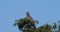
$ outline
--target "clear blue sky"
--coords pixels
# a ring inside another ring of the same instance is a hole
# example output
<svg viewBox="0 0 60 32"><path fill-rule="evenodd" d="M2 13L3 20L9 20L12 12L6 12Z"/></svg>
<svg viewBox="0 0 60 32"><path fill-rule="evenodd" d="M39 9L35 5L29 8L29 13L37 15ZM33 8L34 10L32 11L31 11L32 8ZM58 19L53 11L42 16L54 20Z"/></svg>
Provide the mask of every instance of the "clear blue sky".
<svg viewBox="0 0 60 32"><path fill-rule="evenodd" d="M60 0L0 0L0 32L19 32L18 28L13 26L13 22L14 23L16 19L24 18L26 15L25 14L28 9L31 15L34 19L39 21L39 24L37 24L37 28L38 27L45 24L46 23L52 24L54 22L58 22L56 21L60 20Z"/></svg>

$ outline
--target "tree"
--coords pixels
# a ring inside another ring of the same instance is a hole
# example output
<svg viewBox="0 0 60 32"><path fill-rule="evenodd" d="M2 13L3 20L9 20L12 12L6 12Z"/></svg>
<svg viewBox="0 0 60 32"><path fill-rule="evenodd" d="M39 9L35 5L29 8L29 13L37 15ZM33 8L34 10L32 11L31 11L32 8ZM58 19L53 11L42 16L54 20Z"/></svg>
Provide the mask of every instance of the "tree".
<svg viewBox="0 0 60 32"><path fill-rule="evenodd" d="M55 23L53 23L53 27L54 31L55 32L56 27L57 29L57 24Z"/></svg>
<svg viewBox="0 0 60 32"><path fill-rule="evenodd" d="M38 23L37 21L33 20L33 19L30 15L28 11L26 14L26 18L22 18L18 20L16 20L16 23L15 21L14 26L18 25L19 30L25 32L34 32L32 31L36 29L35 23L36 25L36 21Z"/></svg>
<svg viewBox="0 0 60 32"><path fill-rule="evenodd" d="M25 30L34 29L35 27L36 29L35 24L31 23L28 18L22 18L24 19L16 20L17 22L13 25L16 25L17 24L19 29L24 31Z"/></svg>
<svg viewBox="0 0 60 32"><path fill-rule="evenodd" d="M47 24L44 25L38 28L40 32L51 32L51 25Z"/></svg>
<svg viewBox="0 0 60 32"><path fill-rule="evenodd" d="M14 26L16 26L17 25L19 30L23 32L51 32L51 25L47 24L39 27L37 28L36 29L36 24L40 23L36 20L33 20L33 19L30 15L28 11L26 14L26 17L25 18L21 18L21 19L15 21Z"/></svg>

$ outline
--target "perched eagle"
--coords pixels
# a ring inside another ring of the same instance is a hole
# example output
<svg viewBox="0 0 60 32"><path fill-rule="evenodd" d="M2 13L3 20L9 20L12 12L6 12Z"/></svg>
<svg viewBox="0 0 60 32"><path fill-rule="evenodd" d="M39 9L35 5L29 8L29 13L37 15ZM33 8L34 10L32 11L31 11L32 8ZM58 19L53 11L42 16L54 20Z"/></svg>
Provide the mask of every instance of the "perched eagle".
<svg viewBox="0 0 60 32"><path fill-rule="evenodd" d="M35 22L31 16L30 15L28 11L26 14L26 18L27 18L32 22L30 23L35 23Z"/></svg>

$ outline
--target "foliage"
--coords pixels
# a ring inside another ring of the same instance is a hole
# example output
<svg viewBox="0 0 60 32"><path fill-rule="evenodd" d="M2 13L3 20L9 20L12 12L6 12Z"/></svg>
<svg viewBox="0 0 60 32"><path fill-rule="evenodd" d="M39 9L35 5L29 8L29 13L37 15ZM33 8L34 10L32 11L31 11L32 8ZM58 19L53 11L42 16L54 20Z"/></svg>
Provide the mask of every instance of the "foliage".
<svg viewBox="0 0 60 32"><path fill-rule="evenodd" d="M17 22L13 24L16 25L17 24L19 29L21 30L25 30L28 29L26 30L31 29L37 28L35 26L35 24L31 23L28 18L22 18L24 19L16 20Z"/></svg>
<svg viewBox="0 0 60 32"><path fill-rule="evenodd" d="M57 26L57 24L55 23L53 23L53 27L54 31L56 30Z"/></svg>
<svg viewBox="0 0 60 32"><path fill-rule="evenodd" d="M48 25L44 25L40 27L39 28L40 32L51 32L51 25L50 25L46 24Z"/></svg>
<svg viewBox="0 0 60 32"><path fill-rule="evenodd" d="M14 26L18 26L18 29L23 32L52 32L52 27L54 30L54 32L57 27L57 24L56 23L52 23L55 24L53 26L48 24L43 25L37 28L36 29L36 24L40 23L36 20L37 21L33 20L32 23L30 20L33 18L31 17L30 16L28 12L27 16L29 17L23 18L20 19L15 21ZM30 19L29 20L29 18L30 18Z"/></svg>
<svg viewBox="0 0 60 32"><path fill-rule="evenodd" d="M41 26L38 28L36 28L35 24L31 23L28 18L22 18L24 19L20 18L22 19L16 20L17 22L13 25L16 25L17 24L20 31L27 32L51 32L51 26L48 24ZM37 29L34 29L35 28Z"/></svg>

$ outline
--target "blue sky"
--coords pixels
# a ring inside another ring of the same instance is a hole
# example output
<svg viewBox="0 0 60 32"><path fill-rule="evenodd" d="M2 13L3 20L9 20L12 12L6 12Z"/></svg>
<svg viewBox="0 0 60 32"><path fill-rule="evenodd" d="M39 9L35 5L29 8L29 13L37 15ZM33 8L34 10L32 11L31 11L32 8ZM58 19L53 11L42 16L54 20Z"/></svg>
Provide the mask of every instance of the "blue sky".
<svg viewBox="0 0 60 32"><path fill-rule="evenodd" d="M55 22L57 23L58 20L60 20L60 0L0 0L0 32L19 32L18 28L16 27L18 26L14 27L13 24L15 21L16 20L22 18L23 18L27 15L25 15L26 11L29 11L34 20L38 20L39 22L39 24L37 24L37 28L38 27L47 23L51 24Z"/></svg>

